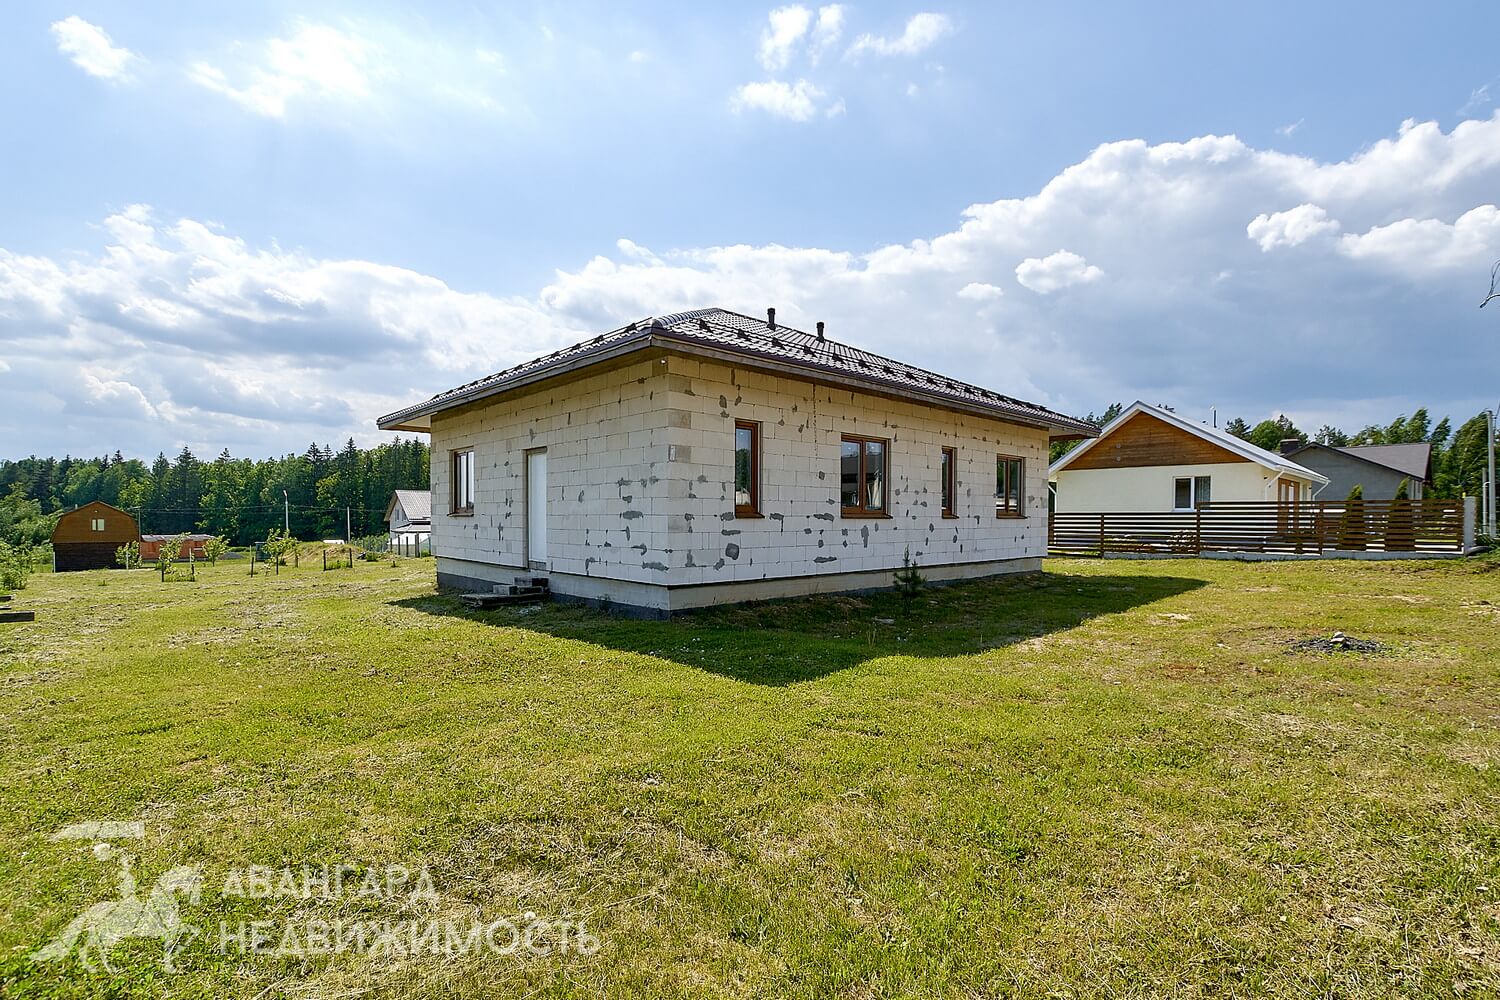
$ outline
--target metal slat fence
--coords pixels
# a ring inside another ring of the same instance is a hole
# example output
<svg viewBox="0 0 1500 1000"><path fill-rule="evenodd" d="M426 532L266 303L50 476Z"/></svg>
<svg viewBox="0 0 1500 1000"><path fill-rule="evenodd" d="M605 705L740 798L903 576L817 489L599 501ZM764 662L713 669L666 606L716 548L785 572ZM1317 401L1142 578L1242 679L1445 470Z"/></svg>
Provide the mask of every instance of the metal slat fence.
<svg viewBox="0 0 1500 1000"><path fill-rule="evenodd" d="M1158 512L1053 513L1049 520L1049 551L1055 555L1162 554L1191 555L1219 552L1318 554L1340 551L1365 551L1399 553L1448 553L1464 551L1464 512L1461 500L1426 499L1382 501L1227 502L1207 504L1193 511Z"/></svg>

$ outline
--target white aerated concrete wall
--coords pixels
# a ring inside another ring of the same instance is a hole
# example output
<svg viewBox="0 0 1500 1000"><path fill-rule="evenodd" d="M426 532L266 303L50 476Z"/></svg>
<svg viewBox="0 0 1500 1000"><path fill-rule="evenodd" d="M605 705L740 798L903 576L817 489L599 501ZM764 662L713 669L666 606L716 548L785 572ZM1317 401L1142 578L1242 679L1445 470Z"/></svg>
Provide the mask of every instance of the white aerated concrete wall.
<svg viewBox="0 0 1500 1000"><path fill-rule="evenodd" d="M546 447L548 455L548 571L554 592L662 611L739 600L888 585L907 548L935 581L1037 568L1046 548L1047 432L681 356L671 356L434 419L432 434L433 546L442 583L507 582L525 570L525 452ZM844 518L839 507L840 443L844 432L888 439L888 518ZM733 498L735 420L754 420L761 425L760 518L736 517ZM997 456L1021 457L1026 463L1025 518L996 518L994 504ZM476 503L472 517L450 515L450 453L471 445L476 451ZM940 467L942 447L957 448L957 518L942 517Z"/></svg>

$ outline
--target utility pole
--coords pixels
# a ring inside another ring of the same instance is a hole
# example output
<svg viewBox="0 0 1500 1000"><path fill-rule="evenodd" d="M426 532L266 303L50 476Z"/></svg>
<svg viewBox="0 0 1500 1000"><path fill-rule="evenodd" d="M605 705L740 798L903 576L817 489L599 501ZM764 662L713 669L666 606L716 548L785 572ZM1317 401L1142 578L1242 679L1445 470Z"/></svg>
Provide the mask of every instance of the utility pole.
<svg viewBox="0 0 1500 1000"><path fill-rule="evenodd" d="M346 505L346 536L345 541L346 545L352 544L351 511L350 507Z"/></svg>
<svg viewBox="0 0 1500 1000"><path fill-rule="evenodd" d="M1497 534L1496 463L1495 459L1496 439L1496 408L1486 411L1487 423L1487 480L1485 490L1486 532L1493 542Z"/></svg>
<svg viewBox="0 0 1500 1000"><path fill-rule="evenodd" d="M288 491L283 489L284 499L284 533L288 536L290 535L289 524L289 500Z"/></svg>

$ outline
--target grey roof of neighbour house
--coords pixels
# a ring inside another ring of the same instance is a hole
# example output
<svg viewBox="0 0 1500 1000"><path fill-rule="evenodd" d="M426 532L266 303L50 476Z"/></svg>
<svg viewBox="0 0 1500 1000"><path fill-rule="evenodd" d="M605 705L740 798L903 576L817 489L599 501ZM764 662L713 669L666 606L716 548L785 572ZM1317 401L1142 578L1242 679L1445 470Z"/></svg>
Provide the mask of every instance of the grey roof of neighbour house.
<svg viewBox="0 0 1500 1000"><path fill-rule="evenodd" d="M1309 443L1288 453L1289 458L1321 447L1393 470L1404 476L1428 482L1430 475L1432 447L1428 442L1406 444L1358 446L1331 446Z"/></svg>
<svg viewBox="0 0 1500 1000"><path fill-rule="evenodd" d="M1432 445L1426 442L1407 444L1339 447L1340 451L1396 470L1408 476L1423 479L1428 478L1431 462Z"/></svg>
<svg viewBox="0 0 1500 1000"><path fill-rule="evenodd" d="M797 329L713 307L648 318L450 390L378 419L382 429L399 429L403 423L640 348L653 346L730 355L778 369L792 368L814 381L820 376L938 405L982 412L1015 422L1045 427L1057 435L1092 436L1099 429L1090 422Z"/></svg>
<svg viewBox="0 0 1500 1000"><path fill-rule="evenodd" d="M388 520L395 501L399 502L409 522L414 523L431 522L431 491L396 489L394 493L394 503L388 508L386 516Z"/></svg>

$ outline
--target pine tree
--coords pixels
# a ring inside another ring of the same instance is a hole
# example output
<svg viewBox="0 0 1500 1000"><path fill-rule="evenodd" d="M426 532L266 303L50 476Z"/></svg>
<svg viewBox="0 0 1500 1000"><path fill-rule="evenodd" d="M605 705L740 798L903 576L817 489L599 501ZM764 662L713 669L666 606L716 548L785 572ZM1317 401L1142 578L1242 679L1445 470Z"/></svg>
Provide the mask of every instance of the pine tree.
<svg viewBox="0 0 1500 1000"><path fill-rule="evenodd" d="M926 581L919 571L917 563L913 560L908 546L904 551L902 568L895 572L894 577L897 591L903 600L904 609L909 613L912 603L919 594Z"/></svg>

